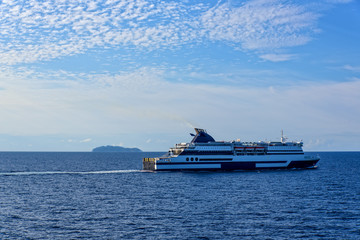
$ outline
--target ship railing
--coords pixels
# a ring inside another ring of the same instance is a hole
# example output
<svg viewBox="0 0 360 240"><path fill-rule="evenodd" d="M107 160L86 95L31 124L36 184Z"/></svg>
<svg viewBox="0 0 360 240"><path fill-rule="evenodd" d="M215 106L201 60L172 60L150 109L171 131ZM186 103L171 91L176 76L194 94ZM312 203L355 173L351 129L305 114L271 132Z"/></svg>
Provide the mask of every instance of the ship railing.
<svg viewBox="0 0 360 240"><path fill-rule="evenodd" d="M188 143L178 143L180 144L175 144L175 148L180 149L186 148L190 146L189 145Z"/></svg>

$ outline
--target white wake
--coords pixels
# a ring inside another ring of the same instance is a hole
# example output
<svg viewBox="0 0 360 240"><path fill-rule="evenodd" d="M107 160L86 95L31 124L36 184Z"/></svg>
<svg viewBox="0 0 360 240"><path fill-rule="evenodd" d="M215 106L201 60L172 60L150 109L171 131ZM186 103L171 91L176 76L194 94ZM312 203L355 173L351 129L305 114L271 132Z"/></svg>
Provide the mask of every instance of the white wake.
<svg viewBox="0 0 360 240"><path fill-rule="evenodd" d="M68 171L55 171L35 172L0 172L0 176L3 175L27 175L44 175L63 174L73 174L77 175L94 174L104 174L123 173L133 173L140 172L143 170L110 170L106 171L90 171L84 172L78 171L74 172Z"/></svg>

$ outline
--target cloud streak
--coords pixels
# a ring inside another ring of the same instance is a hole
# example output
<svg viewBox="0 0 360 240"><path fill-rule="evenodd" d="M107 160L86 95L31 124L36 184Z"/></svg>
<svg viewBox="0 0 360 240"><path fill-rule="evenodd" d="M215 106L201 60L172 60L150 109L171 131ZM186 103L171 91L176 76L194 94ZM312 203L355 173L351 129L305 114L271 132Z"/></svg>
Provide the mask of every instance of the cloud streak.
<svg viewBox="0 0 360 240"><path fill-rule="evenodd" d="M290 54L263 54L265 55L261 55L260 58L262 58L262 59L274 62L280 62L289 60L294 58L294 55Z"/></svg>

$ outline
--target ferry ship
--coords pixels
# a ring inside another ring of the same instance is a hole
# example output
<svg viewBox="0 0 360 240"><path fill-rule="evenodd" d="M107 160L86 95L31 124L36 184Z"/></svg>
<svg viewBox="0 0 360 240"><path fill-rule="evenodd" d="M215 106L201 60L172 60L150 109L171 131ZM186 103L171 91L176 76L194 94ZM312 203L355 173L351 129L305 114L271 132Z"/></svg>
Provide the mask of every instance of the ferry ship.
<svg viewBox="0 0 360 240"><path fill-rule="evenodd" d="M153 171L211 171L222 170L226 171L237 170L276 169L283 168L315 168L320 158L317 156L305 155L302 148L304 142L287 142L282 132L281 142L267 142L263 141L255 142L243 142L239 140L227 142L221 141L215 141L213 137L208 134L204 129L195 128L196 134L190 134L194 137L190 143L183 143L177 144L164 155L156 158L143 158L143 169Z"/></svg>

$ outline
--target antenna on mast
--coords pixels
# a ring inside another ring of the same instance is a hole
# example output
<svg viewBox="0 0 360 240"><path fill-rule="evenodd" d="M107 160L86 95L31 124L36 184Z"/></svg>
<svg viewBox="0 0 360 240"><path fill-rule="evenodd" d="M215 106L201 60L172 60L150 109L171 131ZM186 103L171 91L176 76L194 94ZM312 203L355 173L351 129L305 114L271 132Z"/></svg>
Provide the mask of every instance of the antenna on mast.
<svg viewBox="0 0 360 240"><path fill-rule="evenodd" d="M281 143L285 143L287 139L283 134L283 130L281 130Z"/></svg>

